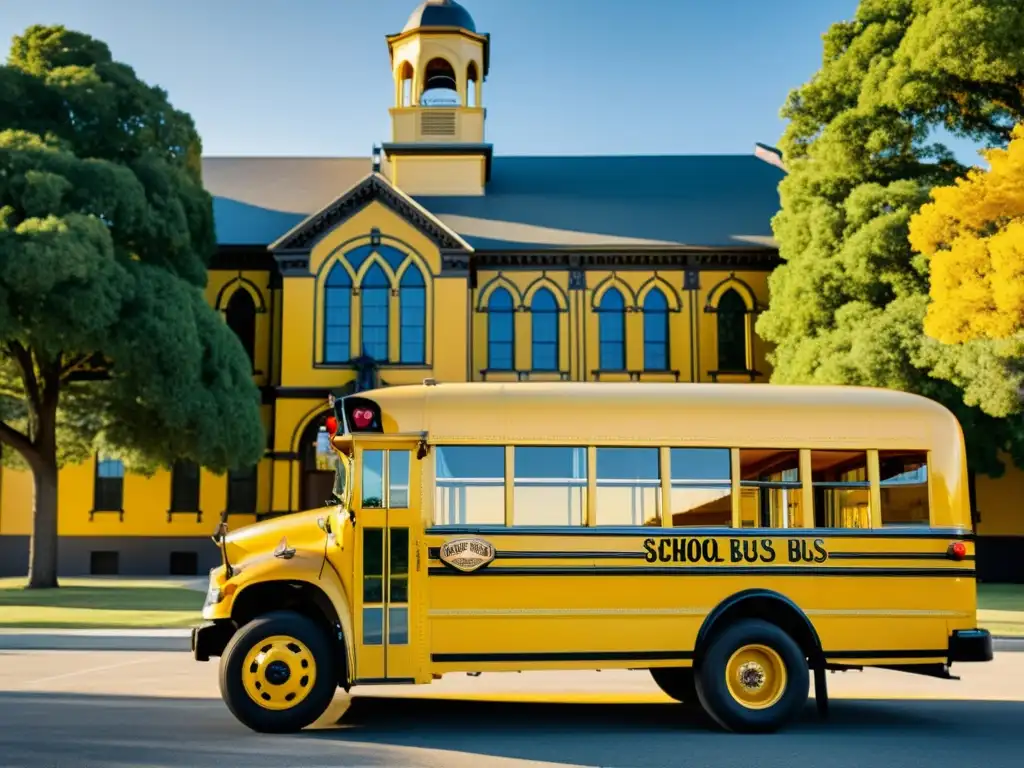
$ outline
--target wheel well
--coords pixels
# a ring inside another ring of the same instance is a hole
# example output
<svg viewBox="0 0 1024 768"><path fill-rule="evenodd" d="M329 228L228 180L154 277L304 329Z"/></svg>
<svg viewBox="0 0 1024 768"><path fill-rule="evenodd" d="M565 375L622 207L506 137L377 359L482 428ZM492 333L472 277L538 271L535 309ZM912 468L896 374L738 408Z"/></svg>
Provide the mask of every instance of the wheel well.
<svg viewBox="0 0 1024 768"><path fill-rule="evenodd" d="M318 587L307 582L297 581L271 581L253 585L240 591L232 607L232 620L240 627L259 616L273 611L288 610L304 615L320 625L337 644L341 663L339 669L339 684L347 685L347 656L340 621L334 606L328 596Z"/></svg>
<svg viewBox="0 0 1024 768"><path fill-rule="evenodd" d="M767 590L751 590L736 594L719 604L707 617L698 634L696 645L695 661L699 661L709 643L717 634L736 621L743 619L760 619L776 625L791 636L808 658L812 668L822 665L824 661L820 641L812 624L800 608L783 595Z"/></svg>

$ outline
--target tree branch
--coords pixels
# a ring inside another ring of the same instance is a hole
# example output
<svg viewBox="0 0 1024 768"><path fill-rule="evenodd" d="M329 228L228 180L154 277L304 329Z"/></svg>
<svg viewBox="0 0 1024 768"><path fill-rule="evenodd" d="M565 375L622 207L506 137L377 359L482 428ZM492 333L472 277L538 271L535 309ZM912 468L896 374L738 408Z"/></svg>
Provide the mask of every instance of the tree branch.
<svg viewBox="0 0 1024 768"><path fill-rule="evenodd" d="M34 464L38 458L38 452L28 437L0 420L0 442L10 446L19 452L30 464Z"/></svg>
<svg viewBox="0 0 1024 768"><path fill-rule="evenodd" d="M13 341L8 343L8 348L18 364L20 374L30 403L30 407L33 412L38 413L42 403L40 390L31 353L19 342Z"/></svg>
<svg viewBox="0 0 1024 768"><path fill-rule="evenodd" d="M75 372L85 367L90 363L92 356L90 355L83 355L61 366L60 375L62 379L66 379Z"/></svg>

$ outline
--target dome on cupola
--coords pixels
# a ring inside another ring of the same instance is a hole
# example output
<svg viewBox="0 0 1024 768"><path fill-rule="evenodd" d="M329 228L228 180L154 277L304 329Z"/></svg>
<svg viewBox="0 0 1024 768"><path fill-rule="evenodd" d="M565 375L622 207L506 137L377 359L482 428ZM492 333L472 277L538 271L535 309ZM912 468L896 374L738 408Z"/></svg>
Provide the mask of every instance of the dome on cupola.
<svg viewBox="0 0 1024 768"><path fill-rule="evenodd" d="M470 32L476 32L475 23L468 11L458 3L453 0L426 0L413 11L402 33L417 29L434 27L447 28L454 27L464 29Z"/></svg>

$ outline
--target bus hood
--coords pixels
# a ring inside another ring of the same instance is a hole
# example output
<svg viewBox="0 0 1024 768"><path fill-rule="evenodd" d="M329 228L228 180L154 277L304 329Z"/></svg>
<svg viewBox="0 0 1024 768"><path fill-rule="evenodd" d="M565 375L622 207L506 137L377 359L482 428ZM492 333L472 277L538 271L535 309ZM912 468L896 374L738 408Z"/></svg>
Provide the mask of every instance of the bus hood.
<svg viewBox="0 0 1024 768"><path fill-rule="evenodd" d="M302 549L323 549L326 532L320 528L318 520L331 514L331 508L322 508L287 515L251 524L227 533L224 540L229 563L235 568L255 556L270 555L285 539L289 548Z"/></svg>

